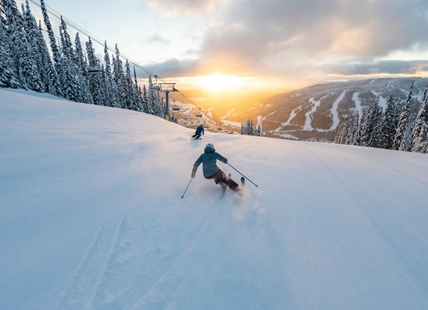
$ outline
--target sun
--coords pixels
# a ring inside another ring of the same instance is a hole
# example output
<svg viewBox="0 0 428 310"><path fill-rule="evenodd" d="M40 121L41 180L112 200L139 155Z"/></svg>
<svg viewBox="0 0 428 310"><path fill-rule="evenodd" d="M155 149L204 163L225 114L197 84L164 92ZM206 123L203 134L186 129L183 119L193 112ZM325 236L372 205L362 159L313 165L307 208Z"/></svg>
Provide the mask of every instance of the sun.
<svg viewBox="0 0 428 310"><path fill-rule="evenodd" d="M247 82L245 78L236 76L221 74L223 73L217 73L207 76L202 76L198 78L200 85L205 89L212 92L220 92L224 91L237 89L237 88L245 86Z"/></svg>

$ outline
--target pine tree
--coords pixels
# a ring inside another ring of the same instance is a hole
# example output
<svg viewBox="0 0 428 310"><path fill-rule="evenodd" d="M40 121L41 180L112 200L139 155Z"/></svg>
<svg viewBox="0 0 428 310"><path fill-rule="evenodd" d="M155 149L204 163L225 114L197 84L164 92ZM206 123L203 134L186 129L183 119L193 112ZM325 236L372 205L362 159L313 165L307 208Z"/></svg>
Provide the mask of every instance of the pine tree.
<svg viewBox="0 0 428 310"><path fill-rule="evenodd" d="M346 124L347 129L347 133L346 137L345 144L349 145L353 145L358 131L358 124L359 118L358 111L354 111L349 118L349 120Z"/></svg>
<svg viewBox="0 0 428 310"><path fill-rule="evenodd" d="M413 93L412 93L414 82L412 82L407 100L406 101L401 110L399 117L396 133L395 135L392 149L396 150L405 149L407 144L406 135L409 124L410 114L410 106L412 99Z"/></svg>
<svg viewBox="0 0 428 310"><path fill-rule="evenodd" d="M261 128L259 124L257 128L254 125L254 124L253 120L249 119L248 119L245 126L241 125L241 134L243 135L247 135L260 136L261 134Z"/></svg>
<svg viewBox="0 0 428 310"><path fill-rule="evenodd" d="M414 115L410 115L408 121L407 128L406 126L405 136L400 146L399 150L402 151L410 152L412 147L412 134L415 123L415 117Z"/></svg>
<svg viewBox="0 0 428 310"><path fill-rule="evenodd" d="M344 136L347 130L346 126L347 118L341 120L337 128L337 132L334 141L334 143L339 144L344 144ZM241 126L241 134L245 134L243 132L243 126Z"/></svg>
<svg viewBox="0 0 428 310"><path fill-rule="evenodd" d="M68 60L77 65L78 63L71 39L71 38L67 30L67 26L63 19L61 15L59 30L60 28L61 47L63 56L65 56Z"/></svg>
<svg viewBox="0 0 428 310"><path fill-rule="evenodd" d="M132 110L136 110L135 105L136 107L135 101L134 103L135 96L134 91L134 87L129 64L128 59L126 59L125 64L125 83L124 88L126 96L125 97L125 107L128 109Z"/></svg>
<svg viewBox="0 0 428 310"><path fill-rule="evenodd" d="M60 64L61 62L61 55L55 39L55 36L49 18L44 1L45 0L40 0L40 3L42 11L44 22L47 29L51 50L53 57L54 65L58 75L60 74L61 70Z"/></svg>
<svg viewBox="0 0 428 310"><path fill-rule="evenodd" d="M78 82L74 73L73 67L74 63L65 56L62 56L59 64L61 67L61 73L59 76L61 83L61 92L63 97L69 100L77 102L81 102L81 98L82 98L80 90L77 86Z"/></svg>
<svg viewBox="0 0 428 310"><path fill-rule="evenodd" d="M113 79L112 72L111 64L106 41L105 40L104 51L105 73L106 95L106 105L112 107L117 107L118 105L117 101L118 93L117 87L116 84Z"/></svg>
<svg viewBox="0 0 428 310"><path fill-rule="evenodd" d="M17 72L17 76L21 88L28 89L33 89L37 90L38 87L37 82L33 83L32 77L38 74L35 72L37 68L33 58L31 56L31 47L28 41L22 14L18 9L15 0L4 0L4 10L6 19L5 20L7 27L7 32L10 39L11 45L10 45L14 63Z"/></svg>
<svg viewBox="0 0 428 310"><path fill-rule="evenodd" d="M412 134L412 145L411 152L421 152L424 147L424 143L426 142L427 135L426 131L428 127L428 95L427 97L428 88L426 88L422 100L416 119L414 128Z"/></svg>
<svg viewBox="0 0 428 310"><path fill-rule="evenodd" d="M379 147L386 149L391 149L393 145L394 139L396 133L398 120L398 110L394 100L392 94L388 97L387 106L383 118L381 132L381 141Z"/></svg>
<svg viewBox="0 0 428 310"><path fill-rule="evenodd" d="M42 72L43 70L43 52L40 48L40 31L38 27L35 19L32 14L27 0L26 3L26 8L22 4L23 19L24 23L24 27L26 31L27 41L28 62L27 64L28 68L28 72L27 83L32 90L39 92L46 92L48 88L46 79Z"/></svg>
<svg viewBox="0 0 428 310"><path fill-rule="evenodd" d="M89 88L92 95L94 104L97 105L105 105L105 100L106 96L104 90L104 82L102 79L102 74L96 73L89 76ZM99 59L95 55L95 51L93 47L90 37L86 43L86 48L88 60L89 67L101 69Z"/></svg>
<svg viewBox="0 0 428 310"><path fill-rule="evenodd" d="M374 101L367 110L367 113L363 114L364 117L361 122L360 141L361 146L373 147L377 147L378 143L379 135L379 131L381 111L377 101Z"/></svg>
<svg viewBox="0 0 428 310"><path fill-rule="evenodd" d="M147 91L146 85L144 83L143 88L143 110L145 113L153 115L154 113L152 106L150 103L149 99L149 95Z"/></svg>
<svg viewBox="0 0 428 310"><path fill-rule="evenodd" d="M134 96L135 110L142 112L143 112L143 101L141 89L138 84L138 83L135 66L134 67Z"/></svg>
<svg viewBox="0 0 428 310"><path fill-rule="evenodd" d="M113 79L116 85L117 89L118 96L117 98L118 106L121 108L126 108L125 104L126 102L125 78L125 77L123 69L123 64L120 58L120 53L117 44L115 46L115 56L117 56L113 58Z"/></svg>
<svg viewBox="0 0 428 310"><path fill-rule="evenodd" d="M18 75L15 65L13 56L11 48L12 43L11 42L6 29L6 20L2 17L3 9L0 5L0 87L15 88L19 88L20 86Z"/></svg>
<svg viewBox="0 0 428 310"><path fill-rule="evenodd" d="M88 66L84 55L79 33L76 33L75 38L75 61L80 81L82 95L83 97L81 101L85 103L91 104L95 103L93 101L92 95L90 91L89 82L87 77L89 76L88 70Z"/></svg>

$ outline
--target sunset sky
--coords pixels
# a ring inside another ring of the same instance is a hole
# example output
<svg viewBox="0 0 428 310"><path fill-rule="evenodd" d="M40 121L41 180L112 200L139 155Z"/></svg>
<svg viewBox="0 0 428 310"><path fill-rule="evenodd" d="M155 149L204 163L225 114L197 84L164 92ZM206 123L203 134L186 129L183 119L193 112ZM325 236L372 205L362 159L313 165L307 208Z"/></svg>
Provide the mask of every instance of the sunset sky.
<svg viewBox="0 0 428 310"><path fill-rule="evenodd" d="M200 87L215 91L229 88L250 89L256 90L266 88L279 92L319 83L355 78L378 77L391 77L405 75L426 76L428 71L428 1L371 0L290 0L286 1L218 0L204 1L72 0L45 0L46 5L61 14L113 48L117 42L121 52L133 61L155 73L161 78L177 82L177 87ZM38 16L40 8L30 3L34 16ZM95 45L96 52L102 53L103 47ZM52 16L51 23L59 23ZM81 35L83 41L87 36Z"/></svg>

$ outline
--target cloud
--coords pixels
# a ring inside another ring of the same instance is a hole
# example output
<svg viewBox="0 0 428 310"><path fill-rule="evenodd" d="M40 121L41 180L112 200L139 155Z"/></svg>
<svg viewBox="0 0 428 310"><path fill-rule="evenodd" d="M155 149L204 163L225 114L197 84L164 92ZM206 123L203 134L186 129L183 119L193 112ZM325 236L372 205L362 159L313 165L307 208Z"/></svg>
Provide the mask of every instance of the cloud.
<svg viewBox="0 0 428 310"><path fill-rule="evenodd" d="M335 1L330 2L320 1L306 1L266 2L259 1L255 2L231 2L229 12L222 21L206 29L199 59L209 68L215 63L217 67L233 70L245 70L249 72L269 69L278 72L304 64L308 66L316 66L337 59L346 59L351 62L366 59L372 60L384 57L396 50L405 50L418 43L428 43L428 2L417 2ZM410 70L403 65L387 71Z"/></svg>
<svg viewBox="0 0 428 310"><path fill-rule="evenodd" d="M155 34L146 39L145 42L151 44L157 44L168 45L171 43L166 39L157 34Z"/></svg>
<svg viewBox="0 0 428 310"><path fill-rule="evenodd" d="M426 71L427 63L416 59L415 45L419 54L428 53L428 1L413 2L395 1L339 1L290 1L195 1L151 2L158 9L166 9L169 13L192 14L204 14L209 13L206 24L199 27L197 31L202 32L202 40L200 44L192 46L192 55L183 53L175 58L148 66L163 76L205 75L220 72L225 74L280 77L290 80L310 80L310 83L326 81L329 76L339 75L394 74L415 74ZM413 58L381 60L395 53L410 54L413 48ZM222 9L214 12L214 7L224 5Z"/></svg>
<svg viewBox="0 0 428 310"><path fill-rule="evenodd" d="M325 71L332 73L344 75L360 75L383 74L408 74L413 75L419 72L423 71L427 71L428 67L428 60L416 61L385 60L387 61L376 61L372 62L358 63L338 64L324 67Z"/></svg>
<svg viewBox="0 0 428 310"><path fill-rule="evenodd" d="M156 72L159 78L172 77L179 77L189 75L193 75L196 70L197 72L197 66L198 60L179 60L175 58L167 60L163 62L159 62L154 64L147 64L144 66L152 72Z"/></svg>
<svg viewBox="0 0 428 310"><path fill-rule="evenodd" d="M217 9L221 6L224 5L227 0L205 0L191 1L183 0L179 1L161 0L149 0L148 4L151 9L162 12L167 16L194 16L206 14L206 13Z"/></svg>

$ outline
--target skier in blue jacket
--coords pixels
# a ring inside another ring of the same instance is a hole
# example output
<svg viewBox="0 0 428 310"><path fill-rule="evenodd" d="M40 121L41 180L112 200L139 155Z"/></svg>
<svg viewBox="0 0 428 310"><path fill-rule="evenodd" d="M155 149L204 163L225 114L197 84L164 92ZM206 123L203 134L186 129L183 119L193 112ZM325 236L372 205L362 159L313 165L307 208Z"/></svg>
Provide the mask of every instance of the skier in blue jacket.
<svg viewBox="0 0 428 310"><path fill-rule="evenodd" d="M194 138L195 140L200 138L202 134L203 136L204 134L204 127L201 123L196 129L195 134L192 136L193 140Z"/></svg>
<svg viewBox="0 0 428 310"><path fill-rule="evenodd" d="M206 179L213 179L217 185L219 183L224 190L227 186L236 192L238 189L238 184L228 177L226 177L225 173L217 166L216 161L218 160L226 164L227 164L227 159L215 151L214 145L210 143L206 145L203 155L202 153L194 164L192 170L191 177L194 178L197 170L201 162L203 166L203 174Z"/></svg>

